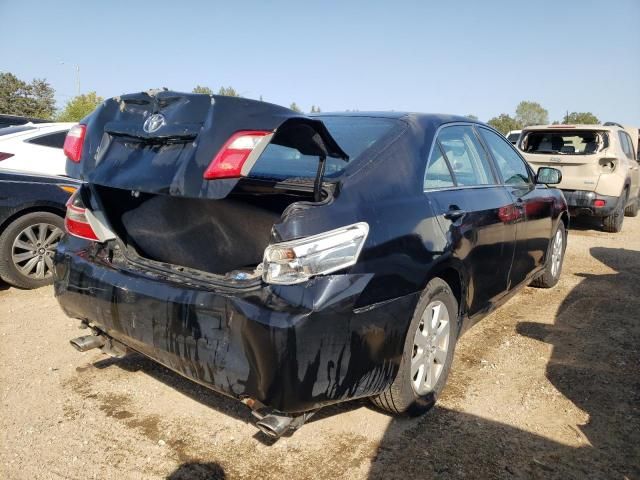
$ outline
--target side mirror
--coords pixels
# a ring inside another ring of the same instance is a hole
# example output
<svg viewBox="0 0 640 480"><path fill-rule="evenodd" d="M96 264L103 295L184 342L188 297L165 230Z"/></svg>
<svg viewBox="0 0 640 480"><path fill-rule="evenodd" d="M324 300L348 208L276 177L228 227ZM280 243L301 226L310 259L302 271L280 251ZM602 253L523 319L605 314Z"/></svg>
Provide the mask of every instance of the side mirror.
<svg viewBox="0 0 640 480"><path fill-rule="evenodd" d="M542 167L538 169L536 177L536 183L539 184L554 185L559 184L562 180L562 175L561 171L555 168L547 167Z"/></svg>

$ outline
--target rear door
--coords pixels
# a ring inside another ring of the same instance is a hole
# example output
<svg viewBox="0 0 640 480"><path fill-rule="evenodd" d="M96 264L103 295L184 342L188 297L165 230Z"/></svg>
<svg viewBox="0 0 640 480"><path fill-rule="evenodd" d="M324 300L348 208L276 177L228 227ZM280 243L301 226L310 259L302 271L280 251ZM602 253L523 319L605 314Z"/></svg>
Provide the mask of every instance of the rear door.
<svg viewBox="0 0 640 480"><path fill-rule="evenodd" d="M535 269L543 264L551 234L552 224L552 212L553 198L546 187L535 185L533 175L526 163L509 143L496 133L480 126L478 130L493 159L501 180L516 207L515 214L513 222L516 228L516 245L513 264L509 280L509 288L515 287L524 281Z"/></svg>
<svg viewBox="0 0 640 480"><path fill-rule="evenodd" d="M425 192L447 237L448 244L447 249L464 264L469 276L468 303L470 316L485 310L507 291L510 269L515 247L516 229L513 219L515 207L509 194L499 183L488 156L471 125L455 124L441 129L432 148L425 175Z"/></svg>

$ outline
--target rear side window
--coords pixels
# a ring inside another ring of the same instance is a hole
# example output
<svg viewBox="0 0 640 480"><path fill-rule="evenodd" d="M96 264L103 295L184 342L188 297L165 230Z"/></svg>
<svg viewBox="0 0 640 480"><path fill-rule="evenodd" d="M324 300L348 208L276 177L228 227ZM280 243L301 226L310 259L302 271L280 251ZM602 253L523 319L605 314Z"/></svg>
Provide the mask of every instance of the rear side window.
<svg viewBox="0 0 640 480"><path fill-rule="evenodd" d="M425 176L424 189L432 189L453 187L455 185L451 171L439 145L437 142L430 157Z"/></svg>
<svg viewBox="0 0 640 480"><path fill-rule="evenodd" d="M480 133L494 158L497 167L506 185L524 185L529 184L529 171L524 162L514 150L510 144L497 134L485 128L479 128Z"/></svg>
<svg viewBox="0 0 640 480"><path fill-rule="evenodd" d="M63 132L58 132L41 136L27 140L25 142L43 146L62 149L64 144L65 139L68 131L61 131Z"/></svg>
<svg viewBox="0 0 640 480"><path fill-rule="evenodd" d="M454 180L458 186L473 186L495 184L489 160L472 127L464 125L458 125L444 128L439 133L437 138L446 159L451 167L454 176Z"/></svg>
<svg viewBox="0 0 640 480"><path fill-rule="evenodd" d="M631 139L627 133L622 131L618 131L618 134L622 148L626 156L630 159L635 160L633 148Z"/></svg>
<svg viewBox="0 0 640 480"><path fill-rule="evenodd" d="M325 167L325 178L338 177L349 163L355 162L361 154L376 144L390 132L394 126L402 125L399 121L393 119L372 117L324 116L317 116L325 125L332 136L349 157L349 162L336 158L327 157ZM253 177L275 179L298 178L315 178L318 166L318 157L303 155L297 149L274 144L269 144L251 170L249 176Z"/></svg>

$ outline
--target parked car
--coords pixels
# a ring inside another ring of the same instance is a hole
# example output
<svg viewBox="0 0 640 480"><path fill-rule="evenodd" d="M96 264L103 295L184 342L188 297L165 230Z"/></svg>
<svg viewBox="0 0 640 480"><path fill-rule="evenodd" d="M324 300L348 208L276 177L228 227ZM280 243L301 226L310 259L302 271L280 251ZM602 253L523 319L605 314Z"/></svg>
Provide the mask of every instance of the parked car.
<svg viewBox="0 0 640 480"><path fill-rule="evenodd" d="M619 124L608 123L603 125L553 125L529 127L523 130L518 146L533 168L553 166L562 171L562 181L559 186L565 195L572 214L577 215L589 215L603 218L603 229L608 232L621 232L624 215L635 217L638 213L640 193L640 158L636 150L638 129L626 129Z"/></svg>
<svg viewBox="0 0 640 480"><path fill-rule="evenodd" d="M63 149L65 139L68 131L75 123L44 123L38 124L29 123L21 125L0 128L0 170L10 170L28 172L45 175L65 175L65 165L66 159Z"/></svg>
<svg viewBox="0 0 640 480"><path fill-rule="evenodd" d="M40 176L18 172L0 171L0 278L11 285L23 288L36 288L52 283L53 263L53 253L64 232L63 220L66 209L66 201L77 188L78 184L75 180L56 177Z"/></svg>
<svg viewBox="0 0 640 480"><path fill-rule="evenodd" d="M522 130L512 130L507 133L506 137L512 144L516 145L520 137Z"/></svg>
<svg viewBox="0 0 640 480"><path fill-rule="evenodd" d="M34 117L29 117L14 115L4 114L0 114L0 128L16 125L20 125L28 123L49 123L50 120L36 118Z"/></svg>
<svg viewBox="0 0 640 480"><path fill-rule="evenodd" d="M431 407L444 386L459 334L531 281L542 287L553 287L561 274L569 216L562 192L546 186L560 181L557 169L540 169L537 177L510 143L492 128L464 117L402 113L356 113L305 115L275 105L243 99L165 91L126 95L104 102L87 124L70 131L68 170L87 182L71 199L66 218L67 235L56 252L55 293L65 314L79 319L94 332L71 341L81 351L99 347L116 356L133 349L195 381L250 405L263 432L275 437L299 425L321 406L371 396L377 406L394 413L420 413Z"/></svg>

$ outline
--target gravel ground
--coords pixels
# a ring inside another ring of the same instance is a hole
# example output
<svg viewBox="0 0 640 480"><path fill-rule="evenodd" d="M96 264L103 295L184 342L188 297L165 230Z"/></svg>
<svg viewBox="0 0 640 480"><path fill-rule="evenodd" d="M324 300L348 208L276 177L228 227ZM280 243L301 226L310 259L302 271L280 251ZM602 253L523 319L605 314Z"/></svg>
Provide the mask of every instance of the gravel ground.
<svg viewBox="0 0 640 480"><path fill-rule="evenodd" d="M640 252L640 218L626 220L622 234L605 234L584 223L571 230L563 277L557 287L551 290L526 289L467 333L459 342L453 371L444 394L432 411L418 419L395 419L375 410L368 402L360 401L325 409L294 435L270 443L257 433L247 408L198 386L138 355L115 361L95 351L82 354L72 349L67 341L83 332L59 310L50 288L22 292L0 283L0 477L8 479L102 479L343 478L354 479L403 478L603 478L640 479Z"/></svg>

